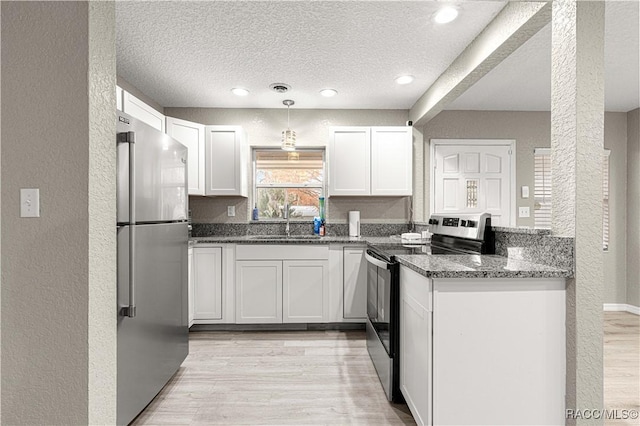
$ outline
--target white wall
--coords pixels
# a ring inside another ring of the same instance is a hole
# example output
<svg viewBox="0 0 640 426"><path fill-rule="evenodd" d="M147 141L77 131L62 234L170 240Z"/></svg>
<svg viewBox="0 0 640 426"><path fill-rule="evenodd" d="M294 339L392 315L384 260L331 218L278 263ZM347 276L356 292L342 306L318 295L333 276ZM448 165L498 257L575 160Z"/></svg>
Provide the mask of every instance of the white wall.
<svg viewBox="0 0 640 426"><path fill-rule="evenodd" d="M3 205L1 221L2 289L1 329L2 333L2 375L0 383L3 424L113 424L115 420L115 306L115 154L114 143L115 121L115 11L113 2L2 2L1 79L2 156L1 187ZM41 218L19 218L19 189L40 188Z"/></svg>
<svg viewBox="0 0 640 426"><path fill-rule="evenodd" d="M628 200L628 211L627 222L628 232L627 249L628 281L626 303L640 308L640 109L636 109L627 113L628 135L628 190L627 194Z"/></svg>

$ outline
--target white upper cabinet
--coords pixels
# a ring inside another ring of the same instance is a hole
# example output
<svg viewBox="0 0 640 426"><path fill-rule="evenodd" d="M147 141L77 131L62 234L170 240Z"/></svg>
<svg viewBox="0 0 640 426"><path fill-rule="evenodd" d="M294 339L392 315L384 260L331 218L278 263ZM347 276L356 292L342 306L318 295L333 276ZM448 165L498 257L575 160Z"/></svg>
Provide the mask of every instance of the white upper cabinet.
<svg viewBox="0 0 640 426"><path fill-rule="evenodd" d="M204 125L170 117L166 117L166 122L167 134L177 140L188 148L188 191L189 195L205 195L205 127Z"/></svg>
<svg viewBox="0 0 640 426"><path fill-rule="evenodd" d="M370 195L371 187L370 173L371 169L370 153L371 147L371 133L369 127L339 127L330 129L330 140L328 164L329 170L329 196L342 195L350 196L357 195Z"/></svg>
<svg viewBox="0 0 640 426"><path fill-rule="evenodd" d="M412 132L411 127L373 127L371 131L371 195L384 196L412 196Z"/></svg>
<svg viewBox="0 0 640 426"><path fill-rule="evenodd" d="M161 113L126 91L123 92L123 112L124 112L164 133L165 133L165 116Z"/></svg>
<svg viewBox="0 0 640 426"><path fill-rule="evenodd" d="M205 166L205 195L234 196L241 196L245 197L248 195L247 178L248 145L245 132L240 126L205 126L206 140L205 151L206 155Z"/></svg>
<svg viewBox="0 0 640 426"><path fill-rule="evenodd" d="M123 109L123 90L121 87L117 86L116 87L116 109L120 111L124 110Z"/></svg>
<svg viewBox="0 0 640 426"><path fill-rule="evenodd" d="M412 195L412 127L393 127L334 127L330 131L329 155L328 159L329 175L329 196L405 196Z"/></svg>

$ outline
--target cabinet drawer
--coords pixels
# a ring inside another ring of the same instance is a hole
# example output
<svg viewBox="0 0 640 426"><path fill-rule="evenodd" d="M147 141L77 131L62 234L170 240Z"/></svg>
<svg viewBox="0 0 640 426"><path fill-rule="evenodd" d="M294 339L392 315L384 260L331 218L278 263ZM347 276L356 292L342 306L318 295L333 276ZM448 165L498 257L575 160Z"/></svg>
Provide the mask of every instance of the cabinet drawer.
<svg viewBox="0 0 640 426"><path fill-rule="evenodd" d="M284 245L271 245L269 244L245 245L240 244L236 246L236 260L294 260L298 259L313 260L326 260L329 256L329 245L323 245L292 244Z"/></svg>

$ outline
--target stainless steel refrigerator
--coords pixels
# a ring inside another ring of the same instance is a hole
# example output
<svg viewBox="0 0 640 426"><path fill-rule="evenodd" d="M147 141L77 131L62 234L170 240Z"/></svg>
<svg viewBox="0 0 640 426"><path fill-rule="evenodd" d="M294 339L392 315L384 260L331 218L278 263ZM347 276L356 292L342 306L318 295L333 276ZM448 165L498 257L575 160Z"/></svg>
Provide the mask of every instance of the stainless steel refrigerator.
<svg viewBox="0 0 640 426"><path fill-rule="evenodd" d="M178 369L188 354L188 281L187 166L187 148L168 136L134 118L118 111L117 116L117 245L118 261L117 352L117 423L123 425L130 423L152 400Z"/></svg>

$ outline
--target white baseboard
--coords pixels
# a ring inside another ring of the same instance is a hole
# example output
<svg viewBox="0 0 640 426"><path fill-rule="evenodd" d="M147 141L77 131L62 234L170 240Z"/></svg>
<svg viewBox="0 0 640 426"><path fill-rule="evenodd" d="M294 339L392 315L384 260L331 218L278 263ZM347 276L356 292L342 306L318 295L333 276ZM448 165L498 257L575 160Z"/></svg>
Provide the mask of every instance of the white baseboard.
<svg viewBox="0 0 640 426"><path fill-rule="evenodd" d="M628 312L636 315L640 315L640 307L628 304L605 303L603 306L603 311L619 311Z"/></svg>

